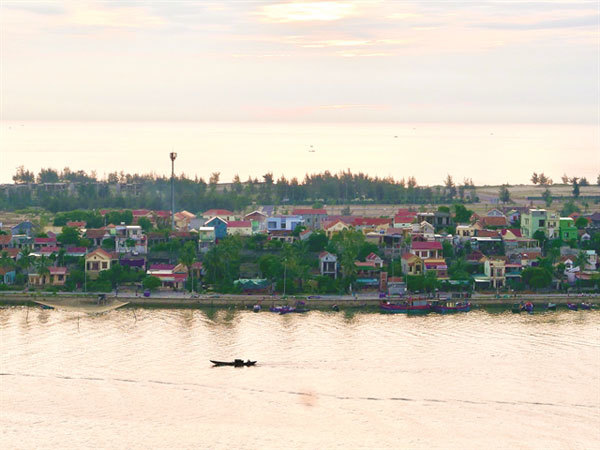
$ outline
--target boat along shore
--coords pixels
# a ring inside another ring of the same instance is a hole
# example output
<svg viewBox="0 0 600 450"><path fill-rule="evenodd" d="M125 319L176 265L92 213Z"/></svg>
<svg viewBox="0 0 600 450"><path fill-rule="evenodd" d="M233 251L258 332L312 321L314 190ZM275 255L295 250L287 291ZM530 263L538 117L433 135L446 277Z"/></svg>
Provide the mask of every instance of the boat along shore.
<svg viewBox="0 0 600 450"><path fill-rule="evenodd" d="M158 293L150 297L121 295L117 297L106 293L106 302L112 306L106 310L115 309L114 305L133 307L166 308L236 307L243 308L251 308L258 303L267 308L273 305L286 305L293 306L299 301L304 301L307 309L325 309L329 310L335 305L348 308L359 307L378 307L382 300L391 302L402 301L399 297L382 299L377 296L287 296L234 295L222 294L191 296L188 294L176 296L162 296ZM554 294L547 295L537 294L523 294L515 296L473 295L469 300L474 307L483 306L509 306L522 301L529 301L535 303L552 303L566 307L568 303L577 302L584 302L600 305L600 294L586 294L582 296L575 294L570 296ZM98 294L91 295L73 294L15 293L0 293L0 305L24 305L32 306L39 304L55 307L62 305L95 305L98 300Z"/></svg>

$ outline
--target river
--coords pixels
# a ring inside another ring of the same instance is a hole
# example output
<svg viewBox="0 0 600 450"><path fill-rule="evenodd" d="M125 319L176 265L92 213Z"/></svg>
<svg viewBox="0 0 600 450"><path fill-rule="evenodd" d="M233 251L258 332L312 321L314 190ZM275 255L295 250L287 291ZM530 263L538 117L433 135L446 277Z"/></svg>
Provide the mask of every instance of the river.
<svg viewBox="0 0 600 450"><path fill-rule="evenodd" d="M99 315L21 307L0 308L0 448L320 448L593 448L600 441L600 311L561 311L530 315L480 310L458 315L413 317L359 312L318 312L284 315L227 310L122 309ZM208 359L256 358L258 364L252 368L212 367Z"/></svg>

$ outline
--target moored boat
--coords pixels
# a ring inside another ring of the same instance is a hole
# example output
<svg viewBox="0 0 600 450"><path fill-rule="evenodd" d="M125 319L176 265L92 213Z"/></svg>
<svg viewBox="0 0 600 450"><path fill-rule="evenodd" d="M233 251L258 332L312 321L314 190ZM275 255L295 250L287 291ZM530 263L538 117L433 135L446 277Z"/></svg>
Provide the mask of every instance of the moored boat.
<svg viewBox="0 0 600 450"><path fill-rule="evenodd" d="M211 360L209 361L215 365L213 366L232 366L236 367L251 366L255 365L257 361L249 361L251 360L244 361L241 359L234 359L236 360L230 362L226 361L221 361Z"/></svg>
<svg viewBox="0 0 600 450"><path fill-rule="evenodd" d="M528 312L529 314L533 314L534 309L534 305L533 303L528 301L529 302L524 303L522 302L513 304L511 310L513 313Z"/></svg>
<svg viewBox="0 0 600 450"><path fill-rule="evenodd" d="M587 303L583 302L579 304L579 308L583 310L590 310L592 308L592 304L591 303Z"/></svg>
<svg viewBox="0 0 600 450"><path fill-rule="evenodd" d="M549 310L555 311L557 307L556 303L552 303L550 302L546 304L546 309Z"/></svg>
<svg viewBox="0 0 600 450"><path fill-rule="evenodd" d="M431 312L431 306L429 302L425 299L407 299L400 303L392 303L388 301L382 302L380 304L380 309L384 312L395 313L418 314L425 314Z"/></svg>
<svg viewBox="0 0 600 450"><path fill-rule="evenodd" d="M458 312L469 312L471 308L471 303L467 302L438 301L432 303L431 307L434 312L442 314Z"/></svg>
<svg viewBox="0 0 600 450"><path fill-rule="evenodd" d="M567 303L567 308L570 310L577 311L578 309L578 305L574 303L570 302Z"/></svg>
<svg viewBox="0 0 600 450"><path fill-rule="evenodd" d="M253 312L260 312L262 308L260 304L255 304L253 307Z"/></svg>

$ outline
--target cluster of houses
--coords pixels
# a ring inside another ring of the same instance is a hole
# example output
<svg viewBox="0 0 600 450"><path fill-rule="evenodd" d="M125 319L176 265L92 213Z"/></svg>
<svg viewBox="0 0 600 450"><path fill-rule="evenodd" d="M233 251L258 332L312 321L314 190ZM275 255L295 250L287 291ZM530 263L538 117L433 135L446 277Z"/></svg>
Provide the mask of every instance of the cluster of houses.
<svg viewBox="0 0 600 450"><path fill-rule="evenodd" d="M453 216L448 211L421 212L400 208L392 218L328 214L327 209L301 208L292 210L290 214L276 214L273 207L262 208L240 215L226 209L211 209L198 215L185 211L177 212L174 217L175 229L167 231L172 223L170 211L134 210L132 224L109 224L100 228L87 228L85 222L68 222L67 226L78 229L80 237L90 242L88 247L64 246L56 239L62 229L50 227L40 230L28 221L12 224L3 224L0 236L0 253L16 261L24 248L28 248L34 257L63 255L84 258L86 275L93 280L117 263L158 278L165 287L182 288L191 272L199 279L203 274L201 262L196 262L189 270L181 264L174 264L168 251L148 251L174 239L195 242L200 256L228 235L250 236L263 233L267 239L286 242L303 241L319 230L330 238L346 229L362 232L367 242L375 244L380 251L368 255L364 261L356 261L356 288L377 290L381 292L402 293L406 287L403 278L383 270L385 261L400 261L403 275L424 275L433 271L438 280L461 284L449 278L445 249L465 249L467 263L483 268L481 272L473 274L473 287L477 289L500 289L510 285L510 280L519 280L525 268L537 265L543 251L538 240L541 231L547 238L583 242L591 238L591 233L600 232L600 213L586 214L587 226L581 230L574 226L578 213L565 218L542 209L518 208L504 211L493 209L484 215L474 214L468 224L453 225ZM586 250L587 261L582 268L575 264L580 250L563 245L558 263L565 264L565 276L570 283L588 276L599 268L595 250ZM28 283L33 286L64 285L70 270L56 264L42 275L30 270ZM340 266L337 255L324 251L319 254L319 274L336 279L340 276ZM14 270L1 266L0 275L5 284L14 284ZM139 223L143 217L156 228L164 231L145 231ZM42 230L47 237L37 237ZM101 214L105 216L110 212L102 209ZM449 235L448 228L456 231Z"/></svg>

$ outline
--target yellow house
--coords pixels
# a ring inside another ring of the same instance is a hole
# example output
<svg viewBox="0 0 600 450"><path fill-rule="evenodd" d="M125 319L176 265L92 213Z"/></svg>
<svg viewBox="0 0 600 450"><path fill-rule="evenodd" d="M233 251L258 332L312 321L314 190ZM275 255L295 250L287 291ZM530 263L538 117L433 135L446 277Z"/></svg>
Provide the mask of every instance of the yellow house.
<svg viewBox="0 0 600 450"><path fill-rule="evenodd" d="M491 259L485 258L484 265L484 272L486 276L489 280L493 288L500 288L505 286L506 277L505 276L505 261L498 259Z"/></svg>
<svg viewBox="0 0 600 450"><path fill-rule="evenodd" d="M35 286L44 286L48 285L55 286L62 286L65 284L67 276L67 267L48 267L48 274L41 275L36 273L30 273L28 276L29 284Z"/></svg>
<svg viewBox="0 0 600 450"><path fill-rule="evenodd" d="M350 229L350 228L347 224L340 220L337 220L337 221L325 224L323 228L328 238L330 238L336 233L341 232L341 231Z"/></svg>
<svg viewBox="0 0 600 450"><path fill-rule="evenodd" d="M85 267L87 275L92 279L97 278L100 272L106 270L110 269L113 262L115 258L111 254L100 248L99 248L85 255Z"/></svg>

